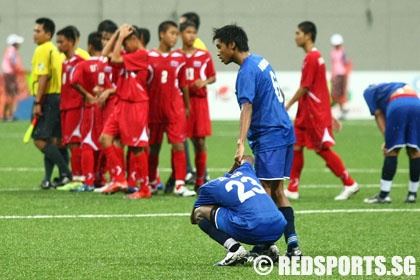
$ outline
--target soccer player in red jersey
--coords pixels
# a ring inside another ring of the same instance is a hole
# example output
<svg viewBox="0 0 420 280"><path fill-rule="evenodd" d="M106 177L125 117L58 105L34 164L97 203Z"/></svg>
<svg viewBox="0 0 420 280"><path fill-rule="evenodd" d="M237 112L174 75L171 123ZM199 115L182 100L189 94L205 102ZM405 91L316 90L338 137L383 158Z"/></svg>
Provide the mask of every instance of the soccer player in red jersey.
<svg viewBox="0 0 420 280"><path fill-rule="evenodd" d="M298 187L299 179L303 168L304 162L303 151L304 147L315 150L317 154L323 158L326 162L327 167L338 177L342 180L344 186L342 191L339 195L335 197L335 200L346 200L359 191L359 186L348 173L340 157L333 151L330 148L335 145L334 137L332 131L332 124L333 120L330 105L330 97L327 83L325 62L320 53L314 46L317 31L315 24L306 20L298 25L295 35L295 39L297 46L304 49L306 56L303 62L300 87L286 105L287 110L298 100L298 109L294 125L297 140L294 147L294 156L291 173L289 186L285 193L290 199L299 199Z"/></svg>
<svg viewBox="0 0 420 280"><path fill-rule="evenodd" d="M76 35L74 29L71 27L65 27L57 32L57 46L60 51L65 54L66 59L62 65L62 81L60 103L62 134L62 143L68 147L71 153L71 168L74 182L82 181L81 162L81 151L80 147L81 141L80 127L83 110L83 97L70 85L71 77L77 64L85 60L75 53L76 47Z"/></svg>
<svg viewBox="0 0 420 280"><path fill-rule="evenodd" d="M189 101L188 86L186 82L185 71L185 64L186 60L183 54L178 51L170 51L176 44L178 36L178 28L175 22L171 21L164 21L158 26L158 31L160 43L158 48L149 51L150 66L151 70L149 81L150 107L149 123L150 131L150 143L149 170L150 186L153 193L157 193L156 180L159 157L164 131L167 135L168 141L172 146L171 156L173 172L175 179L175 185L174 194L181 196L195 196L196 192L186 189L184 180L186 175L186 157L184 147L184 142L186 139L186 120L188 116L190 107Z"/></svg>
<svg viewBox="0 0 420 280"><path fill-rule="evenodd" d="M123 164L118 156L113 142L116 137L120 136L122 144L127 146L134 153L137 173L140 179L140 186L139 190L125 197L133 199L148 198L152 196L148 184L148 157L145 151L149 142L148 131L149 97L146 87L146 83L149 63L149 58L146 51L141 43L138 32L130 25L124 24L119 29L112 37L103 50L103 55L110 55L112 63L120 66L120 74L118 80L116 93L119 99L115 109L109 117L100 136L100 143L103 148L112 173L114 173L114 182L108 187L101 192L104 193L114 193L128 188L124 173L122 171ZM124 46L125 54L120 51Z"/></svg>
<svg viewBox="0 0 420 280"><path fill-rule="evenodd" d="M108 95L104 97L100 95L107 89L113 89L110 78L110 70L107 62L107 58L101 56L102 46L100 32L94 32L88 35L88 51L91 56L91 58L78 64L71 81L72 86L81 93L85 101L84 110L81 127L82 142L81 146L82 152L82 172L85 177L84 184L77 188L70 190L82 192L94 190L96 174L103 173L99 164L101 148L99 141L99 137L103 128L102 117L101 119L103 105L106 104ZM97 88L101 88L102 90L99 95L96 94Z"/></svg>
<svg viewBox="0 0 420 280"><path fill-rule="evenodd" d="M195 160L196 172L195 191L198 192L199 188L204 182L207 157L205 138L211 135L211 125L206 85L216 82L216 74L213 62L209 51L199 49L193 46L197 36L197 29L195 24L191 21L185 21L180 26L180 34L184 45L180 51L186 56L186 79L189 90L190 104L190 114L187 123L187 137L192 139L195 151Z"/></svg>

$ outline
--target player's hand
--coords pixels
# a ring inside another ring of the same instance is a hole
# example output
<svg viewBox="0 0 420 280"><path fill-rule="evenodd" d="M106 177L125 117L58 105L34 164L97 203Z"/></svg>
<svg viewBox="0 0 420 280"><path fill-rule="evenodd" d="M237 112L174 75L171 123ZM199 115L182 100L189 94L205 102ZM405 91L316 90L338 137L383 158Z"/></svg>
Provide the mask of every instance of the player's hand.
<svg viewBox="0 0 420 280"><path fill-rule="evenodd" d="M334 116L332 119L332 129L337 132L341 131L342 127L342 123L337 119Z"/></svg>
<svg viewBox="0 0 420 280"><path fill-rule="evenodd" d="M206 85L205 82L200 79L196 80L193 84L193 86L195 89L199 89L202 88Z"/></svg>
<svg viewBox="0 0 420 280"><path fill-rule="evenodd" d="M237 150L234 158L235 162L239 163L240 164L243 158L245 147L244 148L244 143L240 141L238 141L237 146Z"/></svg>
<svg viewBox="0 0 420 280"><path fill-rule="evenodd" d="M111 90L113 89L106 89L108 90L104 90L101 94L97 96L97 101L99 106L102 107L104 106L108 98L111 93Z"/></svg>
<svg viewBox="0 0 420 280"><path fill-rule="evenodd" d="M88 104L92 104L97 103L97 98L94 96L90 94L87 94L85 97L85 102Z"/></svg>
<svg viewBox="0 0 420 280"><path fill-rule="evenodd" d="M387 153L387 150L385 146L385 144L384 142L381 146L381 149L384 155L385 157Z"/></svg>
<svg viewBox="0 0 420 280"><path fill-rule="evenodd" d="M125 24L121 26L120 33L119 35L123 38L125 38L133 31L133 27L132 26L128 24Z"/></svg>
<svg viewBox="0 0 420 280"><path fill-rule="evenodd" d="M93 89L93 91L95 95L99 95L103 93L102 92L104 91L104 88L100 86L95 86Z"/></svg>
<svg viewBox="0 0 420 280"><path fill-rule="evenodd" d="M33 106L33 117L36 118L37 118L43 115L42 111L42 107L41 104L37 104Z"/></svg>

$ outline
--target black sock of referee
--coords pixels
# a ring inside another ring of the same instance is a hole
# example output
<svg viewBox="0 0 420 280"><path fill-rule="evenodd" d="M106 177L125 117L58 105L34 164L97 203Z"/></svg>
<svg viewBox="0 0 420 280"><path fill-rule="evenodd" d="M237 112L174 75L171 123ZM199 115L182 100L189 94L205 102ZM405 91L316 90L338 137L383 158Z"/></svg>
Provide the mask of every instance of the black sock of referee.
<svg viewBox="0 0 420 280"><path fill-rule="evenodd" d="M48 159L52 162L59 167L60 172L60 176L66 176L70 178L71 180L71 173L68 167L68 166L60 153L56 145L49 143L48 142L42 150L41 150Z"/></svg>
<svg viewBox="0 0 420 280"><path fill-rule="evenodd" d="M201 219L201 220L198 225L200 228L202 230L207 234L214 240L231 252L235 252L239 249L240 245L238 242L222 231L218 230L209 220L205 219Z"/></svg>
<svg viewBox="0 0 420 280"><path fill-rule="evenodd" d="M45 174L44 181L46 181L50 182L51 180L52 175L54 166L54 163L50 160L44 155L44 166Z"/></svg>
<svg viewBox="0 0 420 280"><path fill-rule="evenodd" d="M63 158L67 165L69 164L70 160L69 152L67 147L65 146L63 147L59 147L58 149Z"/></svg>
<svg viewBox="0 0 420 280"><path fill-rule="evenodd" d="M289 206L290 207L280 207L278 208L285 218L287 222L287 223L284 234L286 243L288 247L288 249L297 247L298 245L298 240L297 235L295 230L294 219L294 213L293 208Z"/></svg>

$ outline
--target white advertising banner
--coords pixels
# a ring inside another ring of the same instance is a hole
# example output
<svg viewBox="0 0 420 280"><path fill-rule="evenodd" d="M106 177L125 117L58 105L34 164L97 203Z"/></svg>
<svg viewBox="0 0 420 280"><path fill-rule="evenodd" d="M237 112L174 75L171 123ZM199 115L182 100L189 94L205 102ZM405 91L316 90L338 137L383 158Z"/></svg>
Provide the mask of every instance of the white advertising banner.
<svg viewBox="0 0 420 280"><path fill-rule="evenodd" d="M363 97L363 91L371 84L386 82L404 82L410 85L420 94L420 71L398 71L394 72L388 71L355 71L351 73L349 84L349 100L347 105L349 110L348 119L368 119L372 118ZM217 78L216 82L208 87L210 112L212 120L239 120L240 110L236 100L235 91L236 72L217 72ZM277 77L281 87L286 96L286 101L292 97L299 86L301 73L297 71L292 71L288 72L277 72ZM297 103L288 111L293 120L296 113ZM338 108L332 107L333 114L338 116Z"/></svg>

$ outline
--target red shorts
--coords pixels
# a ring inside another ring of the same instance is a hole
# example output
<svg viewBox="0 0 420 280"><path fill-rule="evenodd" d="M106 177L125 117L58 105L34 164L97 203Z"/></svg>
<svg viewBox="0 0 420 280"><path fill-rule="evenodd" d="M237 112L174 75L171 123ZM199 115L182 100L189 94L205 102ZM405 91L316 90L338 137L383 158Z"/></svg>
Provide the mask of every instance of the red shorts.
<svg viewBox="0 0 420 280"><path fill-rule="evenodd" d="M97 104L86 104L84 108L81 127L82 146L87 145L94 149L92 150L98 151L101 147L99 143L99 137L102 131L103 127L101 117L101 110Z"/></svg>
<svg viewBox="0 0 420 280"><path fill-rule="evenodd" d="M150 137L149 144L162 144L164 131L167 134L168 142L172 144L177 143L181 143L185 142L186 138L186 115L181 114L177 117L177 121L172 122L168 123L149 123L150 131Z"/></svg>
<svg viewBox="0 0 420 280"><path fill-rule="evenodd" d="M317 150L317 151L331 147L335 145L335 142L331 126L327 127L309 127L311 128L295 127L296 142L294 146L301 146L306 147L309 149Z"/></svg>
<svg viewBox="0 0 420 280"><path fill-rule="evenodd" d="M149 140L147 123L148 125L149 103L147 102L128 102L119 100L116 107L105 123L102 133L116 137L117 136L121 137L122 144L132 147L147 147Z"/></svg>
<svg viewBox="0 0 420 280"><path fill-rule="evenodd" d="M105 104L101 109L102 123L102 125L104 125L109 117L115 109L116 106L118 101L118 97L114 96L109 96L111 97L108 97L107 101Z"/></svg>
<svg viewBox="0 0 420 280"><path fill-rule="evenodd" d="M62 139L62 143L65 144L77 143L81 143L81 134L80 129L83 112L83 108L77 108L61 111L61 123Z"/></svg>
<svg viewBox="0 0 420 280"><path fill-rule="evenodd" d="M190 114L187 120L187 138L200 137L205 137L211 135L211 123L210 118L209 107L207 98L192 97L190 100Z"/></svg>

